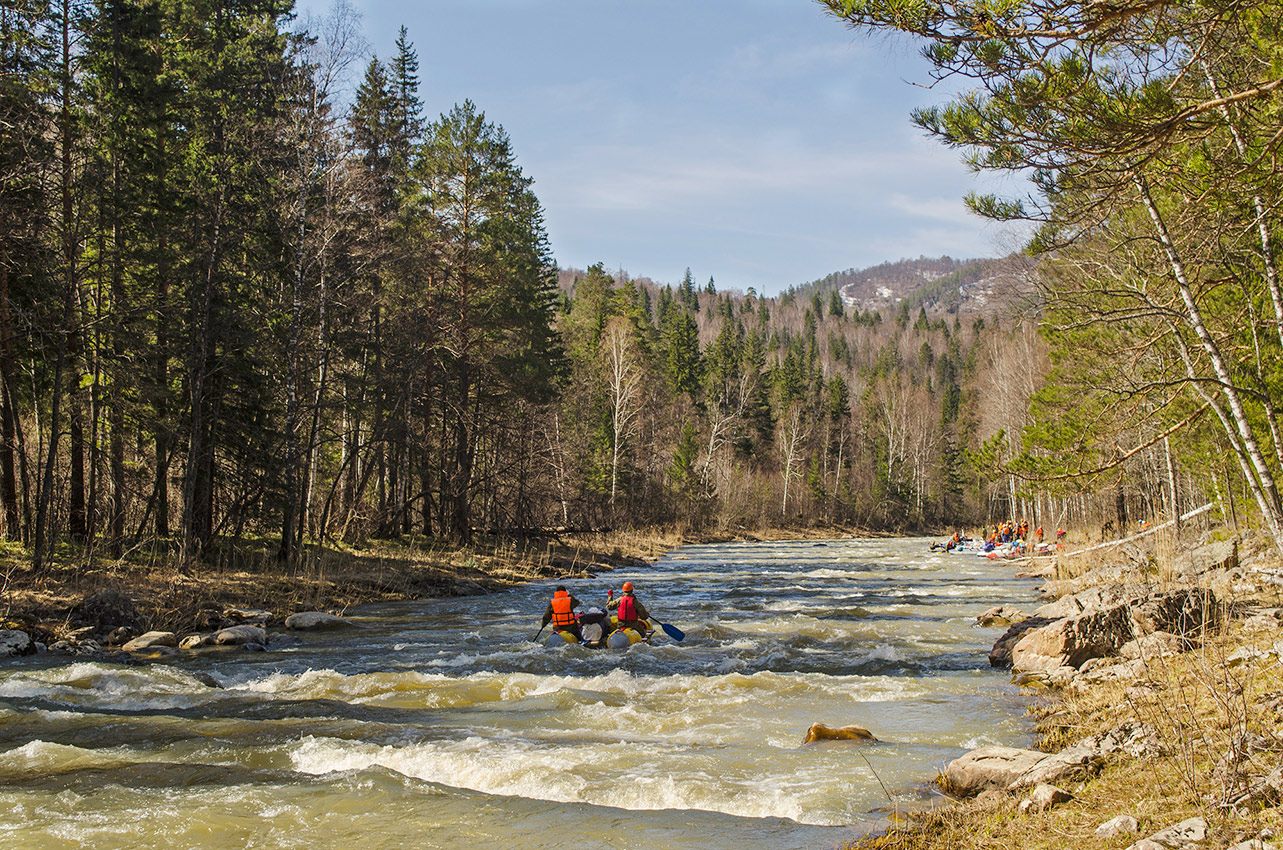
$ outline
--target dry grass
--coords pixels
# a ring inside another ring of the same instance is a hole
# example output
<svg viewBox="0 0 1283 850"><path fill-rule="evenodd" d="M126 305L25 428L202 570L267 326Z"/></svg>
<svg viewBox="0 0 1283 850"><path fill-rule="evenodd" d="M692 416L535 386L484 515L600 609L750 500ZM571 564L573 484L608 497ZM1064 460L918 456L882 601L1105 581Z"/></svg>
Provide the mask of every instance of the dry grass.
<svg viewBox="0 0 1283 850"><path fill-rule="evenodd" d="M1137 818L1144 836L1196 815L1205 818L1210 826L1209 846L1223 847L1272 830L1283 835L1283 818L1276 797L1232 805L1250 786L1283 763L1283 660L1274 652L1244 663L1229 663L1230 656L1244 645L1267 653L1283 631L1246 632L1241 622L1233 622L1206 638L1200 647L1180 655L1149 660L1147 675L1133 682L1107 682L1066 690L1034 706L1040 749L1056 751L1089 735L1130 722L1143 722L1157 730L1165 754L1142 759L1113 756L1098 777L1062 786L1077 799L1045 813L1022 815L1016 810L1021 795L995 794L947 809L914 815L909 826L847 845L850 850L880 848L972 850L1019 847L1025 850L1056 850L1070 846L1084 850L1101 850L1129 845L1135 838L1098 838L1095 827L1121 813Z"/></svg>

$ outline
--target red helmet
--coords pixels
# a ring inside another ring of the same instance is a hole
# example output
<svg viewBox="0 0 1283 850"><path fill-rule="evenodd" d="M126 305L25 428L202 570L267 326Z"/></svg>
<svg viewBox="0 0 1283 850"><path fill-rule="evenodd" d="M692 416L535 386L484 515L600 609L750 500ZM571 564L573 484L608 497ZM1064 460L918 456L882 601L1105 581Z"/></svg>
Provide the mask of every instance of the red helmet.
<svg viewBox="0 0 1283 850"><path fill-rule="evenodd" d="M629 592L633 590L633 586L631 582L625 581L622 586L622 591Z"/></svg>

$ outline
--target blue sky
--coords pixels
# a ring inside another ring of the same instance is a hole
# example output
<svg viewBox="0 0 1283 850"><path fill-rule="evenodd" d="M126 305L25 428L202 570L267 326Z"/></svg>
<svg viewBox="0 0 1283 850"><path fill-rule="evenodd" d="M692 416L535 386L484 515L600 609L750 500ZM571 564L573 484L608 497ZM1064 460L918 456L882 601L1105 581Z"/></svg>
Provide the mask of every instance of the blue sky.
<svg viewBox="0 0 1283 850"><path fill-rule="evenodd" d="M544 207L552 247L559 265L583 268L595 262L662 282L677 282L688 267L701 285L712 275L719 289L752 287L769 294L838 270L922 255L993 256L1014 247L1007 232L967 213L960 199L970 188L1010 190L988 178L983 184L962 165L958 154L925 137L908 120L913 106L942 102L947 94L915 85L928 82L925 66L909 43L855 35L808 0L352 0L373 53L387 59L402 23L418 52L425 114L434 117L467 98L507 131ZM330 0L305 0L299 13L324 13Z"/></svg>

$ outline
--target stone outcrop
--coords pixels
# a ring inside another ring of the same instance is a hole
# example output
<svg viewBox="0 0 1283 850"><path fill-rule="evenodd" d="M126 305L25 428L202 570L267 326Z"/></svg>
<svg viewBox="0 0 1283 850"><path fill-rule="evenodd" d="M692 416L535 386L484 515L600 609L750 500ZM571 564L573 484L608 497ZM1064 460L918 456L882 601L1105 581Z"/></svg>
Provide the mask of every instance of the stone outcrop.
<svg viewBox="0 0 1283 850"><path fill-rule="evenodd" d="M949 763L944 769L940 784L946 791L957 796L967 797L992 789L1012 791L1042 783L1053 783L1060 780L1084 777L1095 772L1104 759L1097 750L1086 747L1072 747L1054 754L1001 746L990 746L971 751Z"/></svg>
<svg viewBox="0 0 1283 850"><path fill-rule="evenodd" d="M105 635L120 627L128 628L134 634L141 633L145 627L144 619L132 599L119 591L112 589L105 589L83 599L72 611L71 619L83 626L89 627L96 634Z"/></svg>
<svg viewBox="0 0 1283 850"><path fill-rule="evenodd" d="M1014 626L999 638L989 656L993 666L1010 666L1017 672L1045 672L1068 666L1079 668L1092 659L1125 655L1135 658L1149 658L1188 647L1204 630L1218 621L1219 610L1212 592L1188 588L1153 593L1138 585L1117 585L1087 589L1036 609L1032 617Z"/></svg>
<svg viewBox="0 0 1283 850"><path fill-rule="evenodd" d="M1078 667L1091 658L1114 655L1133 635L1129 608L1124 604L1102 610L1086 612L1073 617L1064 618L1025 633L1011 649L1012 670L1049 670L1064 666Z"/></svg>
<svg viewBox="0 0 1283 850"><path fill-rule="evenodd" d="M1053 619L1035 615L1019 622L1014 624L996 640L994 645L988 656L991 666L1002 668L1012 667L1011 652L1016 643L1029 631L1051 624Z"/></svg>

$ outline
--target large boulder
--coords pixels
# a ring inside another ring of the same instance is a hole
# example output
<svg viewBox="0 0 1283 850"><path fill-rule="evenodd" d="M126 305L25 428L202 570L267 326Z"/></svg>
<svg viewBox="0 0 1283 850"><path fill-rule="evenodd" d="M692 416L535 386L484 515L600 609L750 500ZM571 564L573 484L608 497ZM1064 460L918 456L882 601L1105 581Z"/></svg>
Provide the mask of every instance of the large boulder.
<svg viewBox="0 0 1283 850"><path fill-rule="evenodd" d="M214 645L225 646L239 646L254 645L265 646L267 642L266 630L258 626L248 625L240 625L223 629L213 635L207 642Z"/></svg>
<svg viewBox="0 0 1283 850"><path fill-rule="evenodd" d="M940 784L948 793L964 797L992 789L1008 791L1085 776L1095 771L1103 761L1103 756L1093 748L1074 746L1053 754L1000 746L990 746L971 751L949 763L944 770Z"/></svg>
<svg viewBox="0 0 1283 850"><path fill-rule="evenodd" d="M132 652L147 650L157 647L177 647L177 639L175 633L166 631L150 631L125 643L122 647L123 651Z"/></svg>
<svg viewBox="0 0 1283 850"><path fill-rule="evenodd" d="M1157 632L1166 632L1184 638L1195 636L1217 623L1219 614L1216 597L1212 591L1195 588L1185 588L1175 590L1149 593L1131 606L1136 635L1145 635Z"/></svg>
<svg viewBox="0 0 1283 850"><path fill-rule="evenodd" d="M996 640L988 656L990 664L994 667L1005 668L1011 667L1012 661L1012 649L1021 638L1028 632L1055 622L1052 618L1033 616L1015 623Z"/></svg>
<svg viewBox="0 0 1283 850"><path fill-rule="evenodd" d="M1086 588L1082 591L1064 596L1035 610L1033 616L1055 620L1056 619L1076 617L1088 612L1104 610L1147 595L1148 589L1142 585L1110 583Z"/></svg>
<svg viewBox="0 0 1283 850"><path fill-rule="evenodd" d="M13 657L30 655L36 653L37 648L31 636L24 631L16 630L0 630L0 658L7 657Z"/></svg>
<svg viewBox="0 0 1283 850"><path fill-rule="evenodd" d="M309 611L292 614L286 618L284 625L287 629L296 630L318 630L351 627L352 623L342 617L320 611Z"/></svg>
<svg viewBox="0 0 1283 850"><path fill-rule="evenodd" d="M1027 632L1011 647L1011 668L1016 671L1048 671L1064 666L1077 667L1092 658L1117 654L1120 648L1133 638L1132 620L1129 606L1119 605L1103 610L1090 611L1074 617L1066 618Z"/></svg>

